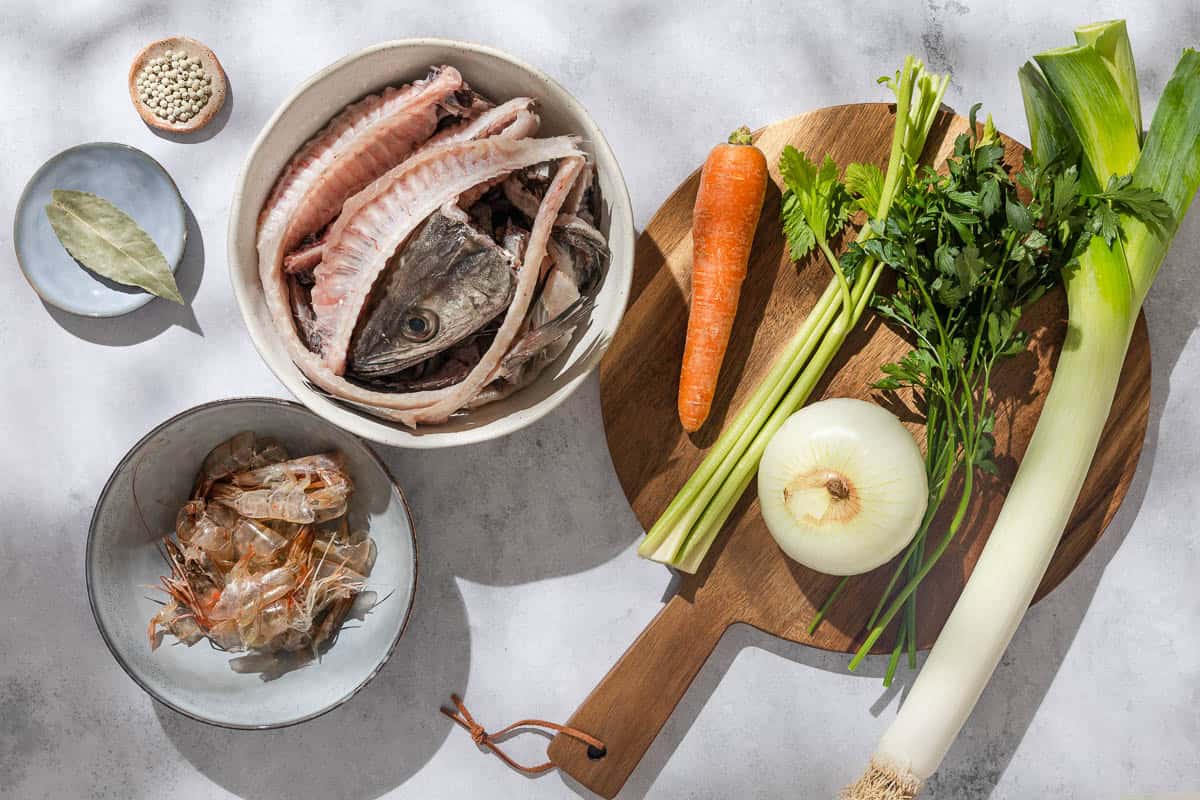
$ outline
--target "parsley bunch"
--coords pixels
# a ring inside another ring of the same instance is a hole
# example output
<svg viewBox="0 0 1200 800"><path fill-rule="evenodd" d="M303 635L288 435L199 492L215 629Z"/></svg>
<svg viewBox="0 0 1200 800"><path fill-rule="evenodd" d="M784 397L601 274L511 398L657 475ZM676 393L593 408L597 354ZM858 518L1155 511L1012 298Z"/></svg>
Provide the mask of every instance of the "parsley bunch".
<svg viewBox="0 0 1200 800"><path fill-rule="evenodd" d="M873 386L890 393L909 389L926 416L926 468L929 490L928 507L920 528L901 558L867 626L868 635L849 666L853 670L900 611L904 611L884 683L889 685L905 647L911 667L916 668L916 589L948 547L966 515L977 470L994 474L995 414L989 403L990 378L997 361L1025 350L1026 334L1017 327L1023 310L1074 267L1094 234L1110 243L1117 237L1117 213L1130 213L1152 224L1169 224L1170 211L1160 196L1149 190L1131 187L1129 178L1113 178L1102 193L1083 193L1075 166L1030 163L1015 177L1003 162L1004 148L989 117L978 134L976 105L970 112L970 133L958 136L944 175L926 168L898 194L886 220L870 220L872 235L853 245L840 261L850 281L860 265L871 260L888 265L896 276L895 290L871 299L876 313L906 334L915 346L900 361L882 366L884 377ZM962 474L962 492L950 524L927 555L927 535L955 477ZM814 630L844 583L838 587L812 623Z"/></svg>

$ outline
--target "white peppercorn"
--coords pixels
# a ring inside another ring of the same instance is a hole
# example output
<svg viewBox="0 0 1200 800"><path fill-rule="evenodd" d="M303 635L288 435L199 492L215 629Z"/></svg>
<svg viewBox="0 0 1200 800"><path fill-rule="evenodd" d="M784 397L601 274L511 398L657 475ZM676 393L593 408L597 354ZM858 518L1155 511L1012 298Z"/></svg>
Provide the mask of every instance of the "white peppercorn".
<svg viewBox="0 0 1200 800"><path fill-rule="evenodd" d="M167 50L160 56L148 60L136 77L135 83L138 99L159 118L169 122L186 122L202 110L212 97L212 78L204 69L199 59L180 50Z"/></svg>

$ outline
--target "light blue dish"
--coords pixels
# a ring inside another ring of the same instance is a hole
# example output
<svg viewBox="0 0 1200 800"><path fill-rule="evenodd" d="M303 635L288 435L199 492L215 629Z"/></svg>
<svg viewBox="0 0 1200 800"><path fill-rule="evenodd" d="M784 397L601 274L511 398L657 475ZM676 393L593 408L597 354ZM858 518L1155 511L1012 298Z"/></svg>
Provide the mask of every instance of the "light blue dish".
<svg viewBox="0 0 1200 800"><path fill-rule="evenodd" d="M18 261L27 281L43 300L68 312L89 317L110 317L126 314L148 303L155 296L139 288L121 285L100 276L79 265L64 249L49 223L44 210L54 189L75 189L99 195L129 214L160 248L173 272L178 268L185 248L187 230L184 205L175 183L160 164L144 152L119 143L88 143L69 148L51 158L34 174L22 193L14 220L14 244Z"/></svg>
<svg viewBox="0 0 1200 800"><path fill-rule="evenodd" d="M263 729L283 727L312 719L347 701L373 679L394 652L410 616L417 582L417 553L412 520L405 497L378 456L359 439L339 429L295 403L269 398L246 398L212 402L189 409L160 424L138 441L117 465L97 500L88 535L85 574L89 601L101 636L122 668L155 700L198 721L234 729ZM355 487L348 512L353 529L368 529L378 552L366 586L377 602L362 619L343 626L335 643L316 660L297 668L274 668L267 657L221 652L203 642L187 648L168 636L156 651L149 646L147 624L164 595L153 588L167 569L159 549L162 536L174 529L176 512L192 493L197 469L211 448L243 430L278 440L295 456L336 451L342 454Z"/></svg>

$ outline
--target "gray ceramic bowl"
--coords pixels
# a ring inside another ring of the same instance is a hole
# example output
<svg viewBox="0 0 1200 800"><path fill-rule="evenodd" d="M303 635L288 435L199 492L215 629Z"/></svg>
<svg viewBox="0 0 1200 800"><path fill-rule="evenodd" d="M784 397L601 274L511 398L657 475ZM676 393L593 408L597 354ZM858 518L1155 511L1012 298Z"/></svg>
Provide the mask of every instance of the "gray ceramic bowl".
<svg viewBox="0 0 1200 800"><path fill-rule="evenodd" d="M87 587L93 614L106 644L125 671L156 700L196 720L231 728L258 729L282 727L311 719L345 702L372 679L393 652L408 620L416 583L416 552L411 517L403 495L380 460L365 444L294 403L264 398L221 401L198 406L167 420L142 438L120 461L98 499L90 527L86 558ZM176 511L187 498L199 465L210 448L243 430L277 438L295 455L337 450L344 454L356 488L350 511L354 526L367 525L379 553L367 587L383 600L360 622L348 620L334 645L316 662L278 675L276 670L262 671L253 661L237 662L255 668L236 672L233 663L241 655L220 652L203 641L189 648L167 636L156 652L149 649L146 624L158 607L152 598L164 596L152 588L166 567L156 547L161 535L173 529Z"/></svg>
<svg viewBox="0 0 1200 800"><path fill-rule="evenodd" d="M43 300L68 312L89 317L112 317L130 312L150 302L155 296L141 289L113 282L79 265L64 249L49 223L44 210L54 189L74 189L90 192L107 199L133 218L160 248L173 272L179 266L186 244L186 219L183 201L173 180L159 163L144 152L123 144L99 142L79 145L60 152L45 163L29 181L20 198L14 220L14 246L20 267L29 283Z"/></svg>
<svg viewBox="0 0 1200 800"><path fill-rule="evenodd" d="M378 44L338 61L306 81L285 100L265 126L251 150L235 190L229 221L228 250L230 276L244 321L263 360L291 393L317 414L354 433L382 443L411 448L436 448L484 441L523 428L552 410L576 389L599 360L624 314L631 286L635 233L629 195L617 161L598 126L579 102L558 83L535 68L497 50L472 43L438 39L411 39ZM571 133L582 136L582 145L595 159L602 203L598 226L607 237L612 254L611 264L586 330L577 333L567 351L532 384L502 400L435 426L422 426L417 432L342 404L313 389L289 357L264 303L255 247L256 223L261 206L285 163L297 149L348 104L386 86L402 84L424 76L431 65L454 65L473 87L499 101L522 95L536 98L542 122L540 137Z"/></svg>

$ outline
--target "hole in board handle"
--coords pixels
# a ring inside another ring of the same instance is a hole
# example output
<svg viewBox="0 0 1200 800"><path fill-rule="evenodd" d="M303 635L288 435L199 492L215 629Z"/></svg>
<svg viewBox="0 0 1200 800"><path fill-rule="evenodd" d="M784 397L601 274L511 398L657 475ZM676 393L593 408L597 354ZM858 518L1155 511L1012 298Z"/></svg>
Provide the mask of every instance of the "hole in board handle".
<svg viewBox="0 0 1200 800"><path fill-rule="evenodd" d="M607 755L607 751L606 747L597 748L593 745L589 745L587 748L587 757L591 760L598 760L602 759Z"/></svg>

